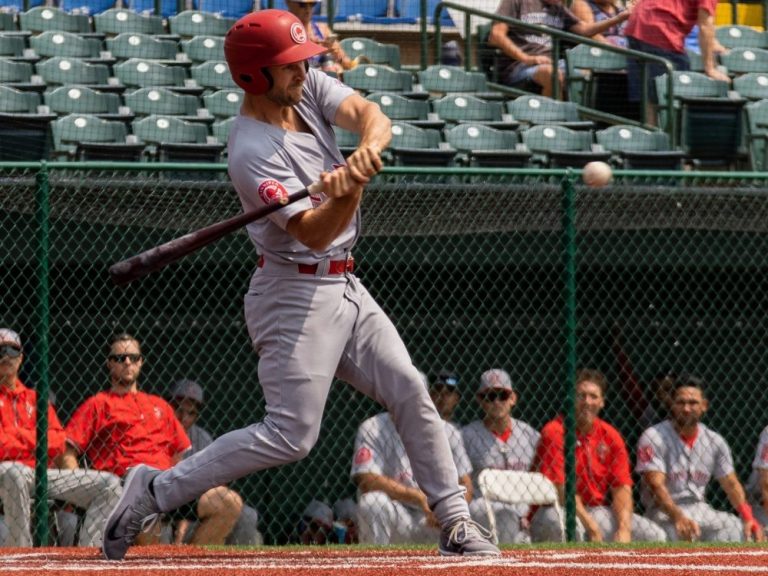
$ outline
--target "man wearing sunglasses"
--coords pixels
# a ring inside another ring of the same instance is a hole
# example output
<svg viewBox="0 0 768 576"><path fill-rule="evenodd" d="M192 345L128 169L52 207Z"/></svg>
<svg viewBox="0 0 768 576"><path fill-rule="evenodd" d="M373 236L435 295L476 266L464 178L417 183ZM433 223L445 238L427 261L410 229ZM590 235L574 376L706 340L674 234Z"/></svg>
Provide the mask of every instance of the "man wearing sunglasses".
<svg viewBox="0 0 768 576"><path fill-rule="evenodd" d="M113 337L110 343L106 361L110 382L109 389L98 393L85 400L75 411L66 428L66 451L63 461L68 468L78 468L80 456L87 456L93 469L108 471L122 478L130 468L143 463L162 470L170 468L182 459L192 444L170 404L160 397L139 390L139 380L144 360L139 340L124 332ZM224 544L225 539L232 530L242 509L242 500L236 493L223 486L209 489L194 504L200 523L189 541L194 544ZM161 536L156 532L145 536L143 543L152 543Z"/></svg>
<svg viewBox="0 0 768 576"><path fill-rule="evenodd" d="M3 545L17 547L32 547L30 526L31 500L34 493L37 405L36 393L22 383L18 374L24 358L21 339L17 332L3 327L0 331L0 460L0 499L3 505L7 534ZM64 452L65 433L53 406L48 407L48 449L49 467L47 477L49 498L70 503L86 511L79 535L79 544L85 546L101 546L101 528L108 514L120 498L120 481L113 474L84 470L64 470L53 467Z"/></svg>
<svg viewBox="0 0 768 576"><path fill-rule="evenodd" d="M603 407L607 380L601 372L591 369L582 369L577 373L575 410L577 443L575 447L577 535L578 539L595 542L610 541L626 543L632 541L665 541L667 537L663 529L653 522L633 512L632 482L629 458L624 439L618 431L598 416ZM563 503L565 478L564 463L564 417L560 415L543 426L537 453L541 472L554 483ZM561 525L556 512L549 506L538 509L531 522L531 533L533 541L561 541L563 536Z"/></svg>
<svg viewBox="0 0 768 576"><path fill-rule="evenodd" d="M540 434L528 424L512 417L510 413L516 405L518 398L509 374L501 369L490 369L482 374L476 396L484 417L465 426L462 431L466 448L476 476L485 468L524 471L530 470ZM512 505L494 501L492 505L497 519L499 543L522 543L530 541L525 520L529 510L527 505ZM484 498L478 497L469 504L472 517L481 524L489 525Z"/></svg>

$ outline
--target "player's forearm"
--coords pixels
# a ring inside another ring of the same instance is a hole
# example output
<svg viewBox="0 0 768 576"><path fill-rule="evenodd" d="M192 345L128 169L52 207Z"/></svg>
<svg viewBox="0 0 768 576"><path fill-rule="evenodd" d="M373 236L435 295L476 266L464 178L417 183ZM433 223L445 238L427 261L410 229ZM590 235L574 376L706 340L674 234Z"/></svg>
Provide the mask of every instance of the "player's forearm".
<svg viewBox="0 0 768 576"><path fill-rule="evenodd" d="M732 473L719 480L719 482L729 501L733 508L737 510L746 502L746 497L742 486L735 474L736 473Z"/></svg>
<svg viewBox="0 0 768 576"><path fill-rule="evenodd" d="M338 198L330 198L317 208L300 213L289 220L286 230L295 238L303 244L313 250L320 251L325 250L348 226L355 214L362 196L362 192L355 194Z"/></svg>
<svg viewBox="0 0 768 576"><path fill-rule="evenodd" d="M505 29L503 33L499 32L496 32L492 29L488 42L492 46L499 49L502 53L512 60L516 60L525 63L530 56L517 46L507 35Z"/></svg>
<svg viewBox="0 0 768 576"><path fill-rule="evenodd" d="M612 494L612 507L617 523L618 528L631 531L631 527L633 510L633 505L631 489L629 486L621 486L613 489Z"/></svg>
<svg viewBox="0 0 768 576"><path fill-rule="evenodd" d="M700 20L699 42L704 72L709 74L716 69L715 52L715 27L710 15L703 24Z"/></svg>
<svg viewBox="0 0 768 576"><path fill-rule="evenodd" d="M377 474L372 474L369 473L358 475L355 479L361 492L364 493L375 491L379 491L383 492L392 499L406 503L415 504L421 506L422 502L421 491L417 489L406 486L389 477Z"/></svg>
<svg viewBox="0 0 768 576"><path fill-rule="evenodd" d="M656 472L646 473L645 480L652 494L657 507L673 521L677 520L682 514L682 510L674 503L665 485L665 474Z"/></svg>

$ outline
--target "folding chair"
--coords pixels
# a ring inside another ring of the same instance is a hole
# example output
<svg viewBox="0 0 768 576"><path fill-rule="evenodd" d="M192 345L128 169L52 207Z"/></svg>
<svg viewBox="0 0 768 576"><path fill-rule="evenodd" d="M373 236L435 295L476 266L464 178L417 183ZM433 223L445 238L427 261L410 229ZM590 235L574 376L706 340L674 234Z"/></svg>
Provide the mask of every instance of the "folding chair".
<svg viewBox="0 0 768 576"><path fill-rule="evenodd" d="M546 505L554 506L560 523L561 533L565 535L564 518L559 502L557 491L553 483L541 473L491 469L487 469L481 471L478 477L478 484L484 498L492 535L495 543L498 543L497 531L495 514L493 510L492 501L496 501L511 504Z"/></svg>

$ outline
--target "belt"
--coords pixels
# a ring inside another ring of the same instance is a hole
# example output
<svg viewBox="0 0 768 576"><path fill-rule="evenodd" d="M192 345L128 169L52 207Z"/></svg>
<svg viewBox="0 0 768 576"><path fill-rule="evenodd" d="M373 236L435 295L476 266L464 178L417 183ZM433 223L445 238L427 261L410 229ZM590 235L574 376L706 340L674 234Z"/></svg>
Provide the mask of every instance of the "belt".
<svg viewBox="0 0 768 576"><path fill-rule="evenodd" d="M342 275L354 272L354 259L351 254L346 260L333 260L329 261L326 275ZM304 264L300 263L295 265L299 274L316 275L321 264ZM257 264L258 268L263 268L265 265L265 260L263 256L259 256Z"/></svg>

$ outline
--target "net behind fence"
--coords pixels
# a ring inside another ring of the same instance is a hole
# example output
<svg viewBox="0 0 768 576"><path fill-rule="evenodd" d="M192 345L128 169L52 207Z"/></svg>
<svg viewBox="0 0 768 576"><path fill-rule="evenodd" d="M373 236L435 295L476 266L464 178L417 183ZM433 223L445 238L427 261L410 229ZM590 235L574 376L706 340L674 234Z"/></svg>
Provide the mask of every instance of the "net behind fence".
<svg viewBox="0 0 768 576"><path fill-rule="evenodd" d="M2 246L0 325L19 333L25 355L19 378L32 389L41 381L40 301L49 300L48 377L58 416L67 431L78 408L90 397L110 388L110 337L126 331L141 340L140 390L172 401L175 384L186 378L199 384L203 402L175 403L180 415L216 437L265 417L257 367L243 318L242 301L257 257L245 233L236 233L145 279L120 288L110 285L107 267L120 259L240 211L237 196L223 177L194 182L167 176L178 168L155 171L62 169L60 164L49 171L49 292L39 291L41 229L36 210L36 170L3 168L0 218ZM742 534L733 499L705 475L707 458L715 458L714 476L732 473L746 485L765 420L761 407L766 368L764 348L768 198L761 180L722 174L672 176L668 173L645 176L617 176L611 188L595 189L575 186L577 365L603 372L607 381L600 417L617 429L626 441L631 466L652 461L637 445L644 430L668 417L662 386L685 372L703 379L709 405L702 422L723 436L732 451L733 470L724 451L705 450L713 440L702 432L695 445L703 454L683 451L669 473L694 495L708 485L707 500L730 515L696 519L709 528L700 537L724 540ZM474 488L473 512L483 524L489 520L478 478L481 469L540 470L534 462L540 432L557 444L556 418L571 387L566 382L566 288L562 172L490 172L411 173L386 171L369 187L363 202L363 236L355 250L356 272L397 326L417 367L426 374L435 399L460 429L471 467L463 469ZM230 485L258 515L258 529L267 544L334 539L326 506L359 496L350 472L356 454L368 441L397 455L392 435L373 441L365 430L388 428L386 415L360 426L382 409L344 383L334 382L316 449L301 462L248 476ZM525 541L532 535L557 539L558 516L540 518L527 529L527 504L492 504L501 542ZM58 539L85 526L81 509L53 497ZM410 504L396 513L391 541L434 541L430 530L397 535L407 519L420 518ZM611 464L605 442L592 445L580 434L582 445L593 446L598 485ZM520 485L525 499L534 496L535 478L524 477L502 487L500 499ZM641 501L640 475L632 473L636 513L655 513L652 500ZM18 531L20 510L3 497L6 524ZM484 423L501 422L511 409L512 432L492 431ZM665 537L663 517L654 517L662 528L645 530L654 538ZM84 445L78 465L96 467ZM336 507L337 520L349 516L349 501ZM500 374L480 376L493 367L509 372L511 385ZM578 423L586 396L582 389L576 399ZM381 506L376 526L387 526L386 508ZM5 413L2 433L14 435ZM752 490L755 513L761 510ZM6 451L4 461L18 459Z"/></svg>

